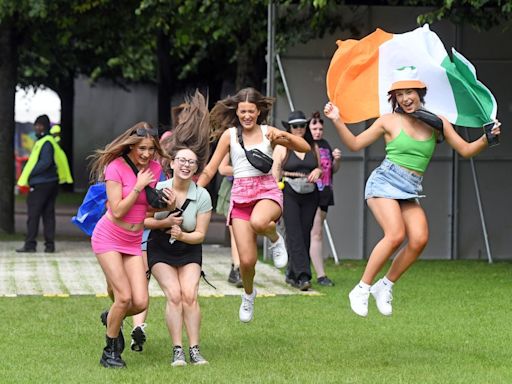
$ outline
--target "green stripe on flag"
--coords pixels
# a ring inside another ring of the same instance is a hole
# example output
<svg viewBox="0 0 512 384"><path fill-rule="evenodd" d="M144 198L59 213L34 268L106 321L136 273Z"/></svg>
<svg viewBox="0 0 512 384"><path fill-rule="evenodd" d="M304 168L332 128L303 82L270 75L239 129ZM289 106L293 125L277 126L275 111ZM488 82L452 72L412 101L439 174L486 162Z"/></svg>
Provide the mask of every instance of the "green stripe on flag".
<svg viewBox="0 0 512 384"><path fill-rule="evenodd" d="M453 57L453 63L448 56L444 59L441 65L445 70L454 96L458 116L455 124L461 126L475 128L481 128L483 124L492 121L495 117L497 107L495 98L492 94L476 77L476 72L472 64L456 51L452 49Z"/></svg>

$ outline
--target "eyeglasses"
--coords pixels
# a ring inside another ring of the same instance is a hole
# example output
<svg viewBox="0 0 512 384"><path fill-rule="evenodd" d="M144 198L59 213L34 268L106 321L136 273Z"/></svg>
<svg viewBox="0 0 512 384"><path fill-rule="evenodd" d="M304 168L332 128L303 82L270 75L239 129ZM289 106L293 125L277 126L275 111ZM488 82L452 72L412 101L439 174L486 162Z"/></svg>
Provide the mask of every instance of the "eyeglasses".
<svg viewBox="0 0 512 384"><path fill-rule="evenodd" d="M140 127L133 131L131 135L135 135L139 137L147 137L148 135L154 137L158 137L158 131L152 128L146 128Z"/></svg>
<svg viewBox="0 0 512 384"><path fill-rule="evenodd" d="M194 159L187 159L183 157L175 157L175 160L177 160L180 166L181 165L187 165L191 167L196 166L198 165L198 161Z"/></svg>
<svg viewBox="0 0 512 384"><path fill-rule="evenodd" d="M298 129L303 129L307 127L306 123L301 123L303 124L290 124L291 128Z"/></svg>

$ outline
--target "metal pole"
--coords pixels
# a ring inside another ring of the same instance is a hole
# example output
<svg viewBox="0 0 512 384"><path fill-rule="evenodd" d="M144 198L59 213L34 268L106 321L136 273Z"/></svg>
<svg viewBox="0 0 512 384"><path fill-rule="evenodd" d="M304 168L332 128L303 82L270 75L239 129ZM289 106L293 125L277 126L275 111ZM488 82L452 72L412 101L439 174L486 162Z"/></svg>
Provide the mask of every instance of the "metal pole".
<svg viewBox="0 0 512 384"><path fill-rule="evenodd" d="M272 97L275 93L275 71L274 67L275 53L275 16L276 8L274 2L270 0L268 5L267 20L267 72L266 95ZM263 240L263 256L264 260L268 260L268 239L264 235Z"/></svg>
<svg viewBox="0 0 512 384"><path fill-rule="evenodd" d="M490 247L487 230L486 225L483 208L481 200L479 188L476 171L473 158L470 158L470 162L475 190L476 196L479 212L482 228L486 250L488 257L488 262L493 263ZM468 128L465 128L466 132L466 136L469 140Z"/></svg>
<svg viewBox="0 0 512 384"><path fill-rule="evenodd" d="M328 240L335 263L335 264L339 264L339 260L331 234L329 225L328 224L327 220L324 220L324 229L327 236Z"/></svg>
<svg viewBox="0 0 512 384"><path fill-rule="evenodd" d="M286 94L288 102L289 102L290 110L293 111L295 110L292 100L289 90L284 70L281 61L279 53L276 53L276 59L279 69L281 77Z"/></svg>

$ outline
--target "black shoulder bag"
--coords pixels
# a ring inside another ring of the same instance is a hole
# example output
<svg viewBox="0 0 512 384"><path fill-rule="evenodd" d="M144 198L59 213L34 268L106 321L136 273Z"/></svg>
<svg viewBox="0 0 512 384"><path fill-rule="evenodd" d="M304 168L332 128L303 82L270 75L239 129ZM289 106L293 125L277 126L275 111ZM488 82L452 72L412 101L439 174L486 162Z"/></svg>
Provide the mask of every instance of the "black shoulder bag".
<svg viewBox="0 0 512 384"><path fill-rule="evenodd" d="M146 195L147 202L150 206L157 209L161 209L167 207L167 203L164 199L165 196L162 190L158 190L148 185L144 188ZM139 171L128 156L125 153L123 156L124 159L131 168L136 175L137 175Z"/></svg>
<svg viewBox="0 0 512 384"><path fill-rule="evenodd" d="M273 163L273 159L264 153L260 150L256 148L257 149L246 150L243 143L242 127L239 124L237 127L238 139L239 143L244 151L248 161L255 168L266 174L271 170Z"/></svg>
<svg viewBox="0 0 512 384"><path fill-rule="evenodd" d="M439 132L439 135L436 141L437 143L441 143L444 139L443 123L442 119L433 113L423 108L421 108L416 111L407 114L414 117L422 121L431 127ZM395 108L395 112L405 114L402 108L399 106Z"/></svg>

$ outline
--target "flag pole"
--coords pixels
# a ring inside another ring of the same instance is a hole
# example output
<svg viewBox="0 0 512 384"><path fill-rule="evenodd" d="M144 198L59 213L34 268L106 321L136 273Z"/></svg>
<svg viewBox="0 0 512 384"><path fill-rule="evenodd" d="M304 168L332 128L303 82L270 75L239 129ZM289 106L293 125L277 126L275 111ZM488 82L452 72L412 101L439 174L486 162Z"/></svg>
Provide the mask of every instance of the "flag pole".
<svg viewBox="0 0 512 384"><path fill-rule="evenodd" d="M483 207L481 199L480 192L476 170L473 158L470 158L470 162L475 190L477 202L484 239L488 259L488 263L493 263L486 224L485 220ZM469 135L468 128L465 128L466 137L469 141Z"/></svg>

